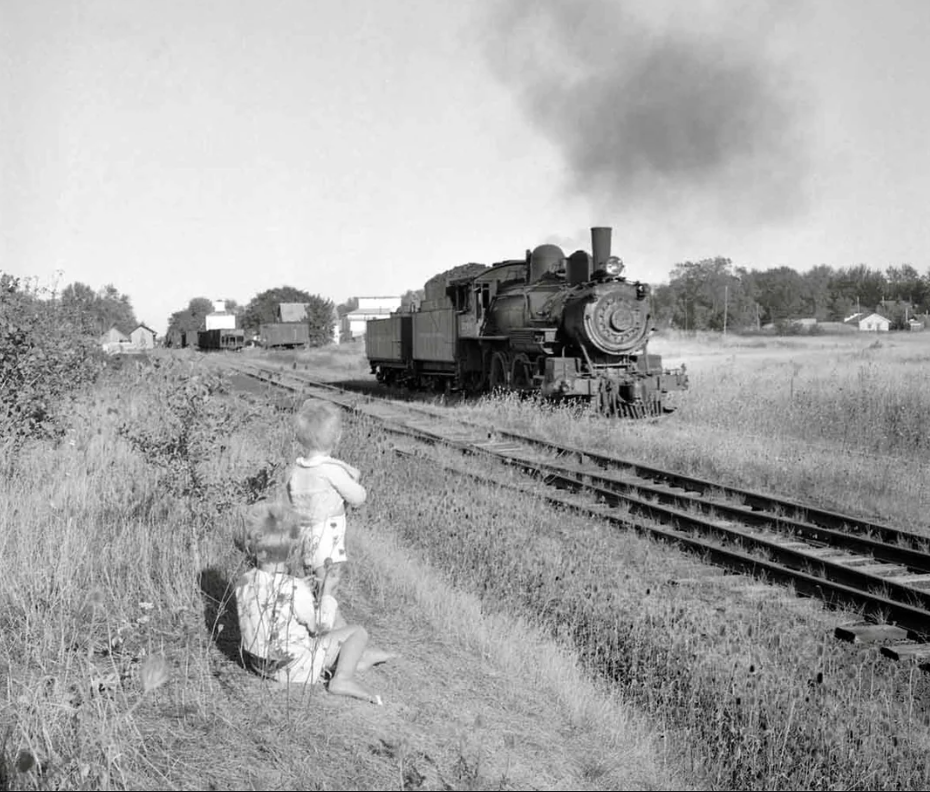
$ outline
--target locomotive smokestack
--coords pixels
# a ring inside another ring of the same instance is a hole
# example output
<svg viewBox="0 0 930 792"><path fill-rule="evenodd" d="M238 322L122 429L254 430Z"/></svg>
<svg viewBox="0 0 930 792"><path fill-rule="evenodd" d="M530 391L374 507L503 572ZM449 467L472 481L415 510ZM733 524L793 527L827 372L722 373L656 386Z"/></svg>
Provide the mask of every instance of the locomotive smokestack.
<svg viewBox="0 0 930 792"><path fill-rule="evenodd" d="M593 267L594 271L602 269L605 263L611 254L611 239L612 227L591 227L592 243L592 249Z"/></svg>

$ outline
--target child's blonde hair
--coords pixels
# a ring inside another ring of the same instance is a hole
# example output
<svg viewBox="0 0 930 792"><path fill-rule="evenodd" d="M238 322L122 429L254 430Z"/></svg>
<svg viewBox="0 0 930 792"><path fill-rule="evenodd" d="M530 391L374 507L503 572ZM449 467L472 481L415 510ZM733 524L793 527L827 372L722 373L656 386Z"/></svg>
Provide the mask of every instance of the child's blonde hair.
<svg viewBox="0 0 930 792"><path fill-rule="evenodd" d="M300 407L294 421L296 438L303 448L309 452L320 452L329 453L335 448L341 436L341 412L336 406L328 402L314 399L307 399Z"/></svg>
<svg viewBox="0 0 930 792"><path fill-rule="evenodd" d="M289 504L277 501L260 501L249 507L243 515L243 519L235 538L236 547L244 552L255 562L286 562L299 550L300 538L300 526L298 514Z"/></svg>

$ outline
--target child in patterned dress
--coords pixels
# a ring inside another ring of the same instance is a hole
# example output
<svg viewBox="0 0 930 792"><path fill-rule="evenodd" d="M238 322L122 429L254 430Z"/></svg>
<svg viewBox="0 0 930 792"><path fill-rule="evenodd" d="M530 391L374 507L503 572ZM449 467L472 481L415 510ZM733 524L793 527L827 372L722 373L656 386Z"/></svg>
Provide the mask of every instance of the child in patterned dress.
<svg viewBox="0 0 930 792"><path fill-rule="evenodd" d="M290 574L288 565L300 551L299 517L289 506L262 502L252 507L246 528L237 539L237 546L249 555L252 565L237 581L235 588L243 658L249 667L263 676L283 683L316 684L326 671L332 672L327 688L330 693L353 697L381 705L381 698L356 679L355 674L396 655L368 647L368 632L361 625L347 625L338 613L338 607L333 599L331 605L336 617L334 629L325 629L320 622L320 612L311 586L304 580Z"/></svg>

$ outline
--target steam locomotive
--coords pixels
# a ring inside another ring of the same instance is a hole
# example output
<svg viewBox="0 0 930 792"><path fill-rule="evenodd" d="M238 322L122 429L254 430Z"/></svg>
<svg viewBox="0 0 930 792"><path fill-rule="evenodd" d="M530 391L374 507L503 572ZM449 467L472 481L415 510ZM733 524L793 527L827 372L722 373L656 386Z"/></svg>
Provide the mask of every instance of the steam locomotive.
<svg viewBox="0 0 930 792"><path fill-rule="evenodd" d="M661 356L647 353L648 338L654 330L649 310L648 285L624 278L622 260L611 255L611 227L592 227L592 253L579 250L566 257L560 247L548 243L527 251L525 259L507 260L488 267L478 264L463 265L433 278L425 284L425 299L414 309L367 321L366 353L372 372L381 383L477 393L500 390L534 393L560 400L591 400L606 414L640 417L672 410L667 394L688 388L686 369L662 369Z"/></svg>

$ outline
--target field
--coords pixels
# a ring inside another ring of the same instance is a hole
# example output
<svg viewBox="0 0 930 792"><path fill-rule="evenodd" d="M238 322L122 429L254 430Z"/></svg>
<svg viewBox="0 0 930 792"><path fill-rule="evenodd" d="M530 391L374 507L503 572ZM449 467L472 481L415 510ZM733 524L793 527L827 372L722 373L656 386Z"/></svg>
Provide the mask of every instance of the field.
<svg viewBox="0 0 930 792"><path fill-rule="evenodd" d="M197 355L183 353L122 365L76 403L64 438L25 446L3 486L0 545L6 566L0 589L0 663L7 683L1 695L0 789L287 789L922 789L930 785L930 685L921 670L833 640L833 627L856 618L774 588L707 573L699 559L573 514L540 510L531 497L470 483L436 465L394 455L390 438L363 419L349 423L339 454L361 469L370 500L350 515L350 566L342 597L349 619L365 624L375 643L403 655L364 678L386 698L384 707L263 683L237 665L235 614L229 611L229 586L244 566L231 540L245 502L277 494L287 462L295 455L287 418L265 394L236 398ZM507 398L433 405L481 420L755 489L769 490L925 533L929 398L922 380L930 366L930 335L659 338L652 344L669 365L687 364L692 383L675 414L657 422L612 422L589 413ZM333 380L364 378L367 371L358 345L276 358Z"/></svg>

